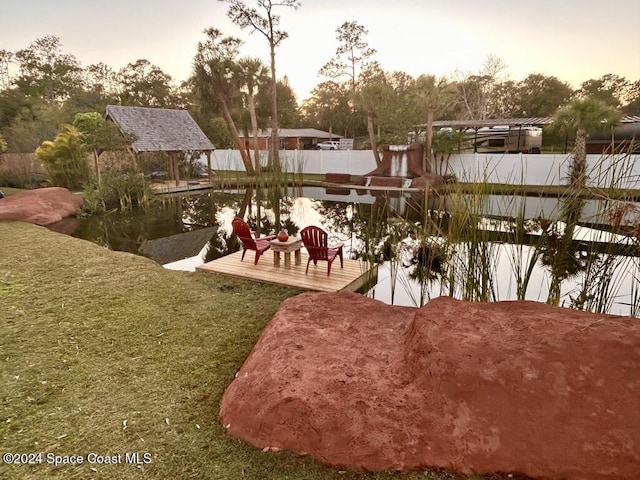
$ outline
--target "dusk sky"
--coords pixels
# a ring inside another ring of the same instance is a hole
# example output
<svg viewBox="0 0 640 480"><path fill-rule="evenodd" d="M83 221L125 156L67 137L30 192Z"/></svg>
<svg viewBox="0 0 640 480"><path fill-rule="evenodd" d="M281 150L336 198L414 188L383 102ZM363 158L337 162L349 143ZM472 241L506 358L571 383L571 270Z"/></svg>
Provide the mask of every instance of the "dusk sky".
<svg viewBox="0 0 640 480"><path fill-rule="evenodd" d="M517 2L504 0L394 0L303 0L299 9L279 8L281 27L290 34L278 50L276 59L279 79L286 75L300 102L308 97L310 90L322 80L316 73L333 55L338 44L335 31L344 21L355 21L368 28L367 42L378 51L376 58L386 71L402 70L414 76L424 73L452 77L455 71L477 73L490 53L504 61L508 78L517 81L532 73L553 75L577 88L583 81L610 73L635 81L640 79L640 0L544 0ZM63 53L75 55L84 67L101 61L116 70L143 57L180 82L189 76L197 44L204 39L203 30L211 26L246 40L240 54L258 57L268 63L268 44L262 36L237 29L226 16L227 4L214 0L110 0L106 2L70 0L23 0L4 3L0 11L0 49L12 51L28 47L37 38L52 34L61 38ZM253 7L257 2L246 0Z"/></svg>

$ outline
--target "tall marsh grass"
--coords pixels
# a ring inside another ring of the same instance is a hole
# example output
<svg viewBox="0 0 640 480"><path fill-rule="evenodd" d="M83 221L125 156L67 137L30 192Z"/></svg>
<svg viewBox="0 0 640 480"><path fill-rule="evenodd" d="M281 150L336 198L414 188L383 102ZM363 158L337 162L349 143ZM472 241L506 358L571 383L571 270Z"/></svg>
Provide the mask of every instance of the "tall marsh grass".
<svg viewBox="0 0 640 480"><path fill-rule="evenodd" d="M591 197L585 200L585 190L567 188L556 200L518 195L493 195L491 184L485 180L461 183L450 188L446 196L431 198L422 205L424 211L417 215L395 214L393 221L372 217L367 220L367 252L376 251L376 260L389 262L392 302L399 287L413 295L413 304L420 306L434 295L447 295L471 301L491 301L511 299L531 299L599 313L621 313L636 316L640 313L640 205L624 193L640 187L632 167L637 157L626 155L597 164L589 171L590 185L609 185L605 187L587 187ZM526 179L520 178L521 185L526 184Z"/></svg>

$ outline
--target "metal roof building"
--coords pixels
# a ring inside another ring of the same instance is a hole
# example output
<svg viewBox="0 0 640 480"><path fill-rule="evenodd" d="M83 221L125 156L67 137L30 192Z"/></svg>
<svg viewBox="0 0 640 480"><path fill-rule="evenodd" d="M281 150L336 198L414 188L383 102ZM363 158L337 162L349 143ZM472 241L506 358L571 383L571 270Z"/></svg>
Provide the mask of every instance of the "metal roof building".
<svg viewBox="0 0 640 480"><path fill-rule="evenodd" d="M529 126L542 127L551 124L554 120L550 117L531 117L527 118L506 118L496 119L474 120L442 120L433 122L433 128L442 128L447 127L464 129L467 128L477 128L502 126L509 127L520 127ZM621 123L640 123L640 116L626 116L621 119ZM426 124L421 124L422 127L426 127Z"/></svg>

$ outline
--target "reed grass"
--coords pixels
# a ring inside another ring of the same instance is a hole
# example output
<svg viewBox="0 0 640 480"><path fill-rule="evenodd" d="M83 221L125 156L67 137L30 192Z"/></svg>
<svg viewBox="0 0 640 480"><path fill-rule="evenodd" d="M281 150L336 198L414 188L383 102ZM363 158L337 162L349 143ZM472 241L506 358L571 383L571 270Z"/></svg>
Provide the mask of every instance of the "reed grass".
<svg viewBox="0 0 640 480"><path fill-rule="evenodd" d="M367 245L386 245L392 302L398 285L413 295L412 302L419 307L435 294L444 294L472 301L492 301L511 298L521 300L533 298L530 286L533 278L547 279L539 287L549 303L601 313L619 312L621 307L627 306L629 315L638 315L640 295L637 283L640 276L637 259L640 249L629 244L635 237L629 232L640 232L640 209L632 202L637 199L638 175L631 173L635 158L628 156L611 158L604 156L587 172L592 181L582 188L527 186L525 176L507 178L504 185L489 184L486 180L491 172L475 172L475 178L463 178L461 183L447 184L445 195L441 189L434 205L433 198L423 203L423 211L417 215L422 221L416 221L410 213L396 214L394 223L375 218L368 220L371 224L367 232ZM536 189L540 200L555 193L558 202L553 210L528 211L527 203ZM590 230L590 239L582 240L573 237L585 231L584 226L593 224L600 228ZM495 195L504 195L509 191L511 198L498 208ZM506 257L509 264L510 278L505 277L501 263ZM515 284L515 291L504 296L504 284ZM437 272L428 258L431 254L439 259ZM604 184L603 178L610 183L606 188L592 186ZM437 252L426 252L437 244ZM616 215L625 219L616 223Z"/></svg>

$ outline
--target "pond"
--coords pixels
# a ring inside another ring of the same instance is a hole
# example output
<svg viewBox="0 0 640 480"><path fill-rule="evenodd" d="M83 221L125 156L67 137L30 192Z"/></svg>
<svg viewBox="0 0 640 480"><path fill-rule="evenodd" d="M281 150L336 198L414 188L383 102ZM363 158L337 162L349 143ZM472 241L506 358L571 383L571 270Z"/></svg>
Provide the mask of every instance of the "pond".
<svg viewBox="0 0 640 480"><path fill-rule="evenodd" d="M378 283L365 294L389 304L419 306L440 294L477 301L525 299L552 303L599 312L638 316L640 308L640 268L637 226L640 221L640 205L601 200L588 202L569 199L489 195L483 194L424 198L422 194L380 191L330 190L317 187L300 187L263 190L208 191L197 194L166 196L146 211L118 212L83 217L75 221L73 235L115 250L144 255L171 269L194 270L196 266L241 249L232 232L231 221L238 212L264 234L285 228L294 236L306 225L319 225L330 233L330 242L344 242L346 256L379 265Z"/></svg>

